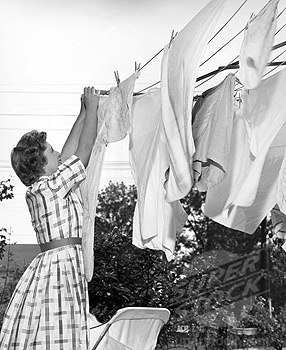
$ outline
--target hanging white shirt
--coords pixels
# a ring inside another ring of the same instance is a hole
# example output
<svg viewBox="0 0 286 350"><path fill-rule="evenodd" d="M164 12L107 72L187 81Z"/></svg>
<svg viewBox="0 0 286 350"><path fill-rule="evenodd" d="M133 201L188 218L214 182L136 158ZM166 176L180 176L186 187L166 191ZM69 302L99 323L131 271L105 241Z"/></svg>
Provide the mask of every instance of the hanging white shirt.
<svg viewBox="0 0 286 350"><path fill-rule="evenodd" d="M218 183L223 179L226 173L229 156L233 121L234 101L233 101L235 77L233 74L229 74L222 83L204 93L199 101L200 107L195 116L192 128L194 141L196 150L193 157L193 164L195 184L198 190L204 192Z"/></svg>
<svg viewBox="0 0 286 350"><path fill-rule="evenodd" d="M256 89L250 90L245 90L242 96L242 110L238 110L235 115L229 164L226 176L219 184L209 190L207 194L205 209L205 214L214 220L228 227L249 233L253 233L263 219L270 211L276 203L276 190L278 177L284 155L286 143L286 128L285 124L286 112L286 70L284 69L274 75L262 81ZM256 140L257 154L256 158L252 153L245 122L245 117L253 123L253 136Z"/></svg>

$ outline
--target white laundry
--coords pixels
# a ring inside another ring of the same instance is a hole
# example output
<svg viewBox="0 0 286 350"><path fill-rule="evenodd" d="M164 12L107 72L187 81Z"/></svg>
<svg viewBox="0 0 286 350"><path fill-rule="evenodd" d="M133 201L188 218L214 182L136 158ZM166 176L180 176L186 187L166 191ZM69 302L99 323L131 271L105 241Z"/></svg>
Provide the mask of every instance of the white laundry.
<svg viewBox="0 0 286 350"><path fill-rule="evenodd" d="M276 201L281 212L285 214L286 214L286 150L284 156L284 157L279 174L278 182L277 187L276 197Z"/></svg>
<svg viewBox="0 0 286 350"><path fill-rule="evenodd" d="M214 31L227 0L212 0L184 27L170 44L165 47L162 61L161 78L162 114L164 129L166 134L168 149L170 155L169 174L169 178L165 185L166 191L166 199L170 202L185 197L191 189L193 183L192 168L192 158L194 151L194 144L192 136L191 117L194 89L199 67L209 40Z"/></svg>
<svg viewBox="0 0 286 350"><path fill-rule="evenodd" d="M200 107L194 119L192 130L196 150L193 157L193 163L195 186L201 191L205 191L214 186L222 180L226 173L229 156L233 121L234 102L233 100L235 77L233 74L229 74L220 84L203 95L202 100L204 101L199 100Z"/></svg>
<svg viewBox="0 0 286 350"><path fill-rule="evenodd" d="M243 110L238 110L235 114L229 165L225 179L207 192L205 214L214 220L228 227L249 233L253 233L264 218L270 211L276 203L276 192L278 177L284 155L286 143L286 127L285 123L286 113L286 86L285 82L286 76L286 69L262 81L258 88L244 91L242 104ZM250 151L248 137L246 130L244 116L245 112L253 124L253 131L257 146L257 158Z"/></svg>
<svg viewBox="0 0 286 350"><path fill-rule="evenodd" d="M165 192L164 188L165 176L165 171L168 164L168 152L164 133L163 133L161 117L161 98L159 89L151 89L145 94L134 98L132 117L132 127L133 131L130 135L130 160L132 172L137 189L137 196L138 196L133 219L133 244L141 248L148 248L158 250L163 250L168 260L172 259L175 246L176 234L182 232L187 216L179 201L168 203L165 199Z"/></svg>
<svg viewBox="0 0 286 350"><path fill-rule="evenodd" d="M286 76L286 69L283 70L264 80L261 83L256 89L250 90L245 90L242 96L243 100L243 112L251 121L253 125L253 131L256 142L257 151L257 155L252 162L247 175L239 185L237 189L230 197L226 206L231 207L232 205L241 206L250 206L254 201L259 184L261 174L268 151L274 139L284 123L286 115L286 98L285 100L286 86L285 82Z"/></svg>
<svg viewBox="0 0 286 350"><path fill-rule="evenodd" d="M276 203L277 203L271 212L271 217L273 226L273 230L276 235L280 238L286 239L286 149L285 151L284 158L280 169L277 186L276 195ZM281 247L286 251L286 241Z"/></svg>
<svg viewBox="0 0 286 350"><path fill-rule="evenodd" d="M94 262L93 256L94 244L94 223L96 211L97 199L102 168L106 150L106 145L110 142L114 142L123 139L130 130L130 115L132 107L133 93L136 78L138 77L138 71L121 83L118 87L114 87L110 89L110 94L106 97L100 97L100 102L98 110L98 133L91 155L87 169L87 175L86 179L81 185L81 192L84 205L83 218L83 241L82 245L85 270L88 282L92 279Z"/></svg>
<svg viewBox="0 0 286 350"><path fill-rule="evenodd" d="M271 213L271 219L273 228L272 229L273 233L278 237L284 239L286 239L286 215L280 211L279 207L277 204L272 208Z"/></svg>
<svg viewBox="0 0 286 350"><path fill-rule="evenodd" d="M251 18L250 19L245 29L243 42L240 50L239 63L239 78L245 88L250 89L257 87L260 82L269 58L273 44L277 21L277 9L279 0L270 0L256 16Z"/></svg>

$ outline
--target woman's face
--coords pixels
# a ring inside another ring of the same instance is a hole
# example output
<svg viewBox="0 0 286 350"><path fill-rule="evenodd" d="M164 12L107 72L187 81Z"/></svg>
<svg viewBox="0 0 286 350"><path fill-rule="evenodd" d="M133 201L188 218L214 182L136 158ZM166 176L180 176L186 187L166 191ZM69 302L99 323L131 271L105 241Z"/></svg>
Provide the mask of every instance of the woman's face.
<svg viewBox="0 0 286 350"><path fill-rule="evenodd" d="M45 175L51 175L56 172L60 162L60 153L54 150L51 145L47 142L46 143L46 149L44 153L44 155L46 158L47 159L47 163L44 168L45 172Z"/></svg>

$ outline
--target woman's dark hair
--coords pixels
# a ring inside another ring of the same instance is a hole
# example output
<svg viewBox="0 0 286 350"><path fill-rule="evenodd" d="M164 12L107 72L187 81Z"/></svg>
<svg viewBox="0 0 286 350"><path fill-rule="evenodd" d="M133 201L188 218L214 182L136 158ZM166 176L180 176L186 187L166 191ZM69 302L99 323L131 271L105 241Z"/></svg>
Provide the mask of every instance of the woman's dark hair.
<svg viewBox="0 0 286 350"><path fill-rule="evenodd" d="M29 186L39 179L44 173L44 166L46 165L47 161L44 155L46 148L46 132L40 132L36 130L31 130L33 131L27 133L22 136L18 143L16 147L14 147L11 153L11 163L14 170L24 185Z"/></svg>

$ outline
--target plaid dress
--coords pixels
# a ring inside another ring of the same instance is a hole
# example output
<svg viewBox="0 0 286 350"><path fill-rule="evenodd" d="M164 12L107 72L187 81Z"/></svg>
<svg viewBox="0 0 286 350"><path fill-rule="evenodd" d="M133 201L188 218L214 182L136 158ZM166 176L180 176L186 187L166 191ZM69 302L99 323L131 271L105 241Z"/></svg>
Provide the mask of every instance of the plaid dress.
<svg viewBox="0 0 286 350"><path fill-rule="evenodd" d="M53 249L39 254L31 263L18 283L6 311L0 336L0 349L19 350L31 349L36 350L87 350L89 337L88 312L88 294L87 283L84 273L82 250L80 245L71 245ZM71 237L81 237L82 231L82 204L74 189L86 176L84 166L76 156L72 156L58 167L57 172L50 176L43 176L27 190L26 199L39 245L54 240Z"/></svg>

